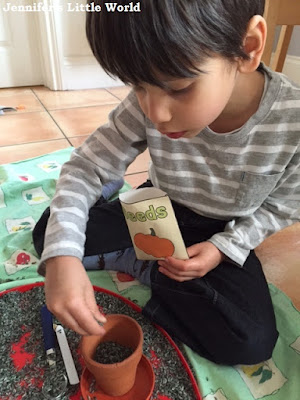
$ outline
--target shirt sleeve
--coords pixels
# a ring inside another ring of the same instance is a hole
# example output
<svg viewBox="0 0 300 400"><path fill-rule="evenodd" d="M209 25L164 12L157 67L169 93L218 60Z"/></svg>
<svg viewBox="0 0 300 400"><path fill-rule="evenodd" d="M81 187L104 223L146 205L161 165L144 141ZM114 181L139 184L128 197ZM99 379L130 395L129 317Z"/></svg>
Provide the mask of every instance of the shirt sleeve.
<svg viewBox="0 0 300 400"><path fill-rule="evenodd" d="M136 97L132 91L125 100L114 110L109 114L109 123L99 128L86 140L82 146L73 151L70 161L63 165L56 189L55 195L50 206L50 216L46 231L44 248L38 273L44 274L44 261L52 257L64 255L73 256L82 259L84 253L85 233L89 210L100 197L103 184L119 179L123 176L129 164L142 152L146 149L147 145L145 130L145 117L138 105Z"/></svg>
<svg viewBox="0 0 300 400"><path fill-rule="evenodd" d="M256 211L252 215L246 216L231 220L226 226L224 232L213 235L209 241L217 247L237 265L243 266L251 250L257 247L265 239L272 234L292 224L300 221L300 149L298 145L298 152L294 155L275 188Z"/></svg>

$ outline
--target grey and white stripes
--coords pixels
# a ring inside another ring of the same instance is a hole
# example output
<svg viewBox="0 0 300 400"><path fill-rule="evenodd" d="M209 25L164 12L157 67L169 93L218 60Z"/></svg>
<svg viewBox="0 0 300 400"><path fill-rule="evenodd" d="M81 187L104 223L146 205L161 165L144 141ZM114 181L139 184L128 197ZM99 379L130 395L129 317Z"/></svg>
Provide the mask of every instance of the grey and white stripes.
<svg viewBox="0 0 300 400"><path fill-rule="evenodd" d="M109 123L97 129L82 146L74 151L70 161L63 166L55 197L51 206L51 216L49 221L42 260L59 255L72 255L82 259L85 239L84 235L89 209L97 200L101 193L102 184L122 177L128 165L148 146L152 161L149 172L153 184L167 192L172 199L202 215L228 221L225 231L215 235L209 240L214 244L238 265L243 265L250 251L262 242L267 236L295 222L300 220L300 89L282 75L274 73L264 67L264 71L268 84L264 97L258 110L240 130L227 134L217 134L206 128L194 138L173 140L160 134L140 110L137 100L133 92L110 114Z"/></svg>

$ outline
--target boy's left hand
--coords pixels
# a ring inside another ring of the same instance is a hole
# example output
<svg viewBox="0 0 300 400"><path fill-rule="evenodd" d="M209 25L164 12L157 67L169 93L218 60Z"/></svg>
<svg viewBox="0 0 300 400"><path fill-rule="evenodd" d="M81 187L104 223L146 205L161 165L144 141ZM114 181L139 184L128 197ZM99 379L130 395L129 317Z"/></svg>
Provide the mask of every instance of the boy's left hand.
<svg viewBox="0 0 300 400"><path fill-rule="evenodd" d="M225 259L225 255L214 245L210 242L202 242L187 248L187 251L190 258L186 260L181 260L171 257L167 257L166 259L158 261L159 267L159 271L170 278L180 282L202 277L208 273L211 270L215 268Z"/></svg>

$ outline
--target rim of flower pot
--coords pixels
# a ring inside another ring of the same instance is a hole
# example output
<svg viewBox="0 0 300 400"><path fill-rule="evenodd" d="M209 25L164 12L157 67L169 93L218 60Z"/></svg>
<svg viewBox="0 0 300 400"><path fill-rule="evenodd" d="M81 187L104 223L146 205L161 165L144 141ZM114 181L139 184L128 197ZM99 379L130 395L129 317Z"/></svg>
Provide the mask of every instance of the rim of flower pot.
<svg viewBox="0 0 300 400"><path fill-rule="evenodd" d="M106 340L102 341L101 338L106 335L100 336L95 335L87 336L82 336L81 343L81 347L83 346L83 342L91 339L96 337L100 339L96 344L92 352L92 356L84 355L82 351L82 355L83 357L86 363L87 362L92 366L96 367L100 365L101 368L110 369L114 369L116 364L120 366L124 366L132 361L132 359L136 357L139 352L142 356L143 350L142 352L143 340L143 331L140 325L137 321L130 317L122 314L110 314L106 316L108 321L110 320L119 318L128 320L136 326L139 333L140 338L137 347L133 350L132 354L123 360L117 363L108 364L95 361L93 357L95 354L96 350L100 343L109 342L111 340ZM105 329L105 324L104 327Z"/></svg>

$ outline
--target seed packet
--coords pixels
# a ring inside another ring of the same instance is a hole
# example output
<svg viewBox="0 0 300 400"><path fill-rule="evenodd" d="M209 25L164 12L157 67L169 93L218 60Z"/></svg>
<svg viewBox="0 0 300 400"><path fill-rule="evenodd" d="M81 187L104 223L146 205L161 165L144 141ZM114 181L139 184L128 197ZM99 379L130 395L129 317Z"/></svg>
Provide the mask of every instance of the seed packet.
<svg viewBox="0 0 300 400"><path fill-rule="evenodd" d="M180 259L187 259L188 255L178 225L171 202L167 194L163 191L157 188L153 187L149 188L134 189L119 195L120 200L131 237L137 258L141 260L150 260L163 259L170 256Z"/></svg>

